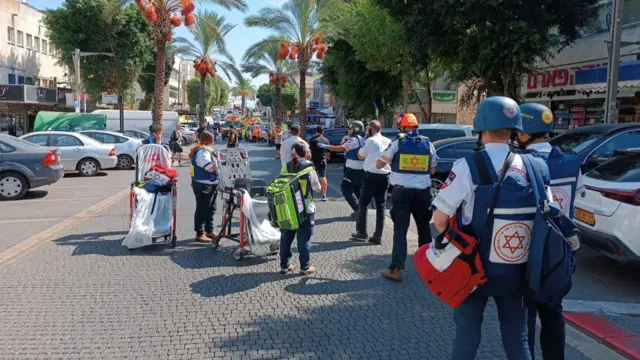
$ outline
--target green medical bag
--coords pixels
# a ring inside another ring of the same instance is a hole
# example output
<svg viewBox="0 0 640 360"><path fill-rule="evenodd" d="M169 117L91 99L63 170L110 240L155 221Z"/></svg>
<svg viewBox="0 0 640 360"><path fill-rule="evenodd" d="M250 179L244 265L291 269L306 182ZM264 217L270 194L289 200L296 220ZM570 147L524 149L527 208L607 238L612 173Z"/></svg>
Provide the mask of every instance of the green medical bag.
<svg viewBox="0 0 640 360"><path fill-rule="evenodd" d="M269 208L269 215L272 225L277 228L284 230L297 230L301 224L307 219L307 203L309 200L305 198L302 191L303 185L300 178L314 170L313 166L310 166L295 174L287 173L281 173L272 181L266 187L266 192Z"/></svg>

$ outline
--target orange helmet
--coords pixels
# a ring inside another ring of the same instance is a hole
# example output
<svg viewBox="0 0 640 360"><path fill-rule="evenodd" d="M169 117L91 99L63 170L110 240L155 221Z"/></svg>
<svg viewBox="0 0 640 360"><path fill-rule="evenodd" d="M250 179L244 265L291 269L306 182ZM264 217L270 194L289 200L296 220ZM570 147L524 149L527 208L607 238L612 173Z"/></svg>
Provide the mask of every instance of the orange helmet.
<svg viewBox="0 0 640 360"><path fill-rule="evenodd" d="M406 113L402 118L402 119L400 123L400 128L403 129L407 127L418 127L419 123L416 117L413 113Z"/></svg>

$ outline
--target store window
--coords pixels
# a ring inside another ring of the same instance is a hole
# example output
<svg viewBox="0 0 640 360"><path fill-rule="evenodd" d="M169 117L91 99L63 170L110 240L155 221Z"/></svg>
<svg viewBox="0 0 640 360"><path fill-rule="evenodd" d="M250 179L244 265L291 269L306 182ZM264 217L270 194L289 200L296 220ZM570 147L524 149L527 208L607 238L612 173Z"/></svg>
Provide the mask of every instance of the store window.
<svg viewBox="0 0 640 360"><path fill-rule="evenodd" d="M26 36L26 43L27 41L26 47L29 49L33 48L33 39L32 35L28 34Z"/></svg>
<svg viewBox="0 0 640 360"><path fill-rule="evenodd" d="M17 31L17 45L21 47L25 46L24 45L24 33L21 31Z"/></svg>
<svg viewBox="0 0 640 360"><path fill-rule="evenodd" d="M7 35L8 43L13 44L15 43L15 29L11 27L8 27L7 30Z"/></svg>
<svg viewBox="0 0 640 360"><path fill-rule="evenodd" d="M16 84L16 78L15 74L8 74L8 84Z"/></svg>
<svg viewBox="0 0 640 360"><path fill-rule="evenodd" d="M40 51L40 39L39 37L35 37L34 40L34 50L38 52Z"/></svg>

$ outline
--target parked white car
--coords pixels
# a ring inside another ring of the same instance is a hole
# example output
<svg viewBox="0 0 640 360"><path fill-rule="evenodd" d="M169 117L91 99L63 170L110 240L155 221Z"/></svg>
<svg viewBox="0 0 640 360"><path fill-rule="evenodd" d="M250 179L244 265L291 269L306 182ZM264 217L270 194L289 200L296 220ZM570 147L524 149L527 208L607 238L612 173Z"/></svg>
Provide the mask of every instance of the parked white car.
<svg viewBox="0 0 640 360"><path fill-rule="evenodd" d="M20 138L35 144L53 149L58 149L61 155L61 161L65 171L77 171L82 176L94 176L102 169L116 168L117 164L116 152L113 145L106 145L82 134L77 133L53 131L45 131L26 134Z"/></svg>
<svg viewBox="0 0 640 360"><path fill-rule="evenodd" d="M126 136L116 132L93 130L86 130L78 132L104 144L113 145L115 149L117 158L117 168L123 170L131 169L135 165L136 151L138 147L142 144L142 140Z"/></svg>
<svg viewBox="0 0 640 360"><path fill-rule="evenodd" d="M640 262L640 206L640 150L630 150L616 151L611 159L589 171L583 177L584 189L578 191L575 202L575 221L582 233L583 243L620 262Z"/></svg>

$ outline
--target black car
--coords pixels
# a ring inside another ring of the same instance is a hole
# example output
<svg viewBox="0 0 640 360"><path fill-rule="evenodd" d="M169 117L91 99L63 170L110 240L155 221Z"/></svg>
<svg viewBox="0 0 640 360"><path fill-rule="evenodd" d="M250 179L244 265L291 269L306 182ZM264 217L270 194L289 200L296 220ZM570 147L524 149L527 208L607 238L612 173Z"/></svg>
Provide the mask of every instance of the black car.
<svg viewBox="0 0 640 360"><path fill-rule="evenodd" d="M331 145L341 145L343 140L348 134L348 127L340 127L336 128L328 129L324 131L324 135L329 141ZM344 156L344 152L335 152L331 151L329 161L345 157ZM364 132L361 132L359 135L364 136Z"/></svg>
<svg viewBox="0 0 640 360"><path fill-rule="evenodd" d="M458 137L434 141L433 144L436 150L438 161L435 174L432 177L432 193L434 196L446 180L455 161L468 155L474 152L478 146L476 137Z"/></svg>
<svg viewBox="0 0 640 360"><path fill-rule="evenodd" d="M550 141L551 145L560 147L566 152L574 152L579 158L582 164L581 169L583 174L597 166L612 158L615 150L635 148L640 148L640 123L618 123L614 124L603 124L580 127L568 131L551 139Z"/></svg>

